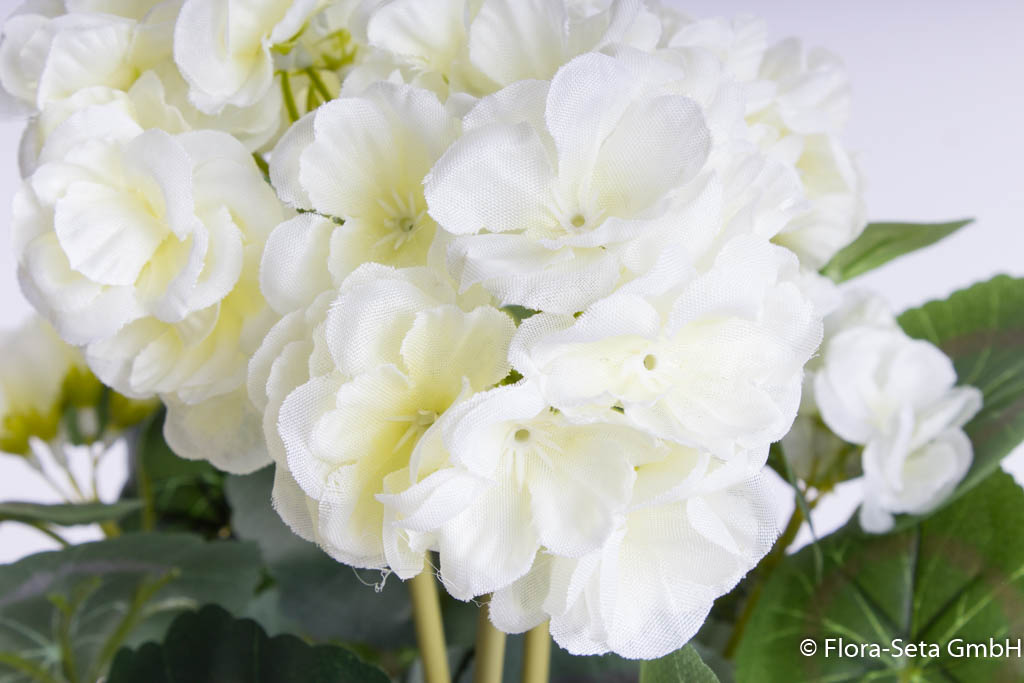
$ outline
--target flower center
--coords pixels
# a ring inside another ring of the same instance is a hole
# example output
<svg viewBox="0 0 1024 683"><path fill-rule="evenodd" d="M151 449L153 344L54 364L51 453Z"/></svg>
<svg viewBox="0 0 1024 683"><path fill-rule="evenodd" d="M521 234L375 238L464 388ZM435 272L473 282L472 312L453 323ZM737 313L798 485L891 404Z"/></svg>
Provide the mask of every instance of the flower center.
<svg viewBox="0 0 1024 683"><path fill-rule="evenodd" d="M656 356L652 354L647 354L643 359L643 367L649 371L654 370L657 366L657 360Z"/></svg>
<svg viewBox="0 0 1024 683"><path fill-rule="evenodd" d="M583 227L586 223L585 217L581 214L577 212L570 220L571 225L577 229Z"/></svg>
<svg viewBox="0 0 1024 683"><path fill-rule="evenodd" d="M435 411L420 409L414 414L388 418L392 422L399 422L408 423L408 426L394 446L393 451L397 452L412 439L418 439L420 435L436 422L438 415Z"/></svg>
<svg viewBox="0 0 1024 683"><path fill-rule="evenodd" d="M397 190L393 190L390 197L381 197L377 199L377 204L382 209L384 222L381 226L383 234L373 247L390 244L394 251L400 250L405 244L411 240L423 224L426 211L420 208L421 203L420 198L415 192L410 192L403 197Z"/></svg>
<svg viewBox="0 0 1024 683"><path fill-rule="evenodd" d="M530 431L524 428L519 428L514 434L514 440L519 443L523 443L527 442L530 438Z"/></svg>

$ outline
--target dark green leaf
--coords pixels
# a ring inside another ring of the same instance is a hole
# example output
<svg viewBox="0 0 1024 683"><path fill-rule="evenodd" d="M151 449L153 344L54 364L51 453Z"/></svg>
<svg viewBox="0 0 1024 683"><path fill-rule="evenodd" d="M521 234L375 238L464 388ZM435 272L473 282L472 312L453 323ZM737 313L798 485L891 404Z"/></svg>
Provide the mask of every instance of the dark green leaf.
<svg viewBox="0 0 1024 683"><path fill-rule="evenodd" d="M1024 280L999 275L993 279L957 292L945 300L931 302L901 314L899 323L910 336L926 340L936 345L954 361L959 384L975 386L984 393L983 410L965 427L974 447L974 462L966 477L947 502L951 501L982 481L997 468L1002 459L1024 440Z"/></svg>
<svg viewBox="0 0 1024 683"><path fill-rule="evenodd" d="M198 533L208 538L221 537L228 533L230 513L223 489L226 475L204 461L187 460L175 455L167 445L163 437L163 424L165 411L161 409L142 426L138 441L134 446L129 480L121 496L142 500L145 506L142 510L125 517L122 527L127 530L148 530L150 520L153 528L164 531L188 531Z"/></svg>
<svg viewBox="0 0 1024 683"><path fill-rule="evenodd" d="M737 651L737 680L789 683L796 681L1018 681L1024 679L1024 658L956 658L949 655L948 645L959 637L966 643L989 643L989 639L1019 638L1024 632L1024 539L1016 531L1024 527L1024 492L1006 473L996 472L955 503L911 528L884 536L864 535L855 521L820 542L827 562L821 580L816 580L813 553L807 548L786 560L768 582ZM937 651L900 657L894 648L920 642L937 645ZM833 649L825 656L827 646L837 647L839 638L859 650L854 656L840 657ZM806 638L814 642L816 653L805 657L798 648ZM860 644L891 648L873 657L869 649L861 657Z"/></svg>
<svg viewBox="0 0 1024 683"><path fill-rule="evenodd" d="M275 583L281 613L302 629L302 633L317 640L330 640L390 647L413 645L415 641L411 618L411 604L406 586L395 576L382 581L380 572L356 570L334 560L317 547L296 536L281 520L270 504L274 470L271 465L251 475L227 477L226 491L232 511L232 526L237 536L258 542ZM374 584L383 586L378 592Z"/></svg>
<svg viewBox="0 0 1024 683"><path fill-rule="evenodd" d="M47 523L63 526L83 525L119 519L141 507L141 502L137 500L121 500L110 504L101 503L61 504L46 505L27 502L10 502L0 503L0 521L13 521L37 523Z"/></svg>
<svg viewBox="0 0 1024 683"><path fill-rule="evenodd" d="M865 273L907 253L926 247L942 239L972 222L972 218L945 223L923 224L884 222L869 224L857 239L834 256L831 261L822 268L822 274L837 282L842 282Z"/></svg>
<svg viewBox="0 0 1024 683"><path fill-rule="evenodd" d="M639 683L718 683L719 679L715 674L703 661L692 645L688 645L658 660L645 661L641 666Z"/></svg>
<svg viewBox="0 0 1024 683"><path fill-rule="evenodd" d="M154 533L150 534L129 534L113 539L70 547L64 550L37 554L0 568L0 653L12 654L31 662L58 678L73 678L64 672L72 671L79 681L92 680L102 672L119 645L160 637L176 613L212 601L240 611L251 598L260 576L260 552L254 544L234 542L205 542L197 536L186 534ZM12 670L0 662L0 679ZM32 678L14 676L3 680L24 681Z"/></svg>
<svg viewBox="0 0 1024 683"><path fill-rule="evenodd" d="M324 683L388 683L388 677L381 670L362 661L349 650L329 645L309 645L293 635L269 636L256 622L250 619L236 619L218 605L207 605L197 612L184 613L176 618L161 644L148 643L135 650L123 649L118 653L107 683Z"/></svg>

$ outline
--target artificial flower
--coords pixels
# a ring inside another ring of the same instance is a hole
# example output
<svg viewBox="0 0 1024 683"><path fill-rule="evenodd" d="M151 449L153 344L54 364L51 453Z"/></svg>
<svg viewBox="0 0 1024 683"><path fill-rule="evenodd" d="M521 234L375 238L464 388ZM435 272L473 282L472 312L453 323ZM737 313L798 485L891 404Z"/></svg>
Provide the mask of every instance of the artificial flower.
<svg viewBox="0 0 1024 683"><path fill-rule="evenodd" d="M131 397L165 396L176 419L211 398L242 390L248 358L273 320L258 287L258 266L265 238L285 213L245 148L228 134L209 131L171 135L156 129L145 131L127 116L113 116L95 136L82 133L81 124L89 119L72 116L53 131L41 153L39 165L16 197L13 233L23 291L67 341L83 346L90 366L104 382ZM249 470L265 461L264 449L237 449L227 443L223 449L178 449L181 455L210 458L227 469Z"/></svg>

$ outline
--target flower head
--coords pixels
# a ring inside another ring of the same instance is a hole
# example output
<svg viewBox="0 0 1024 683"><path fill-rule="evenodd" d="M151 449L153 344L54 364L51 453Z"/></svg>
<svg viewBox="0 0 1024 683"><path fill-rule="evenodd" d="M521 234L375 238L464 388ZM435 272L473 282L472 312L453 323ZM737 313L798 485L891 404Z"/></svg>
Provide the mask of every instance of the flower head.
<svg viewBox="0 0 1024 683"><path fill-rule="evenodd" d="M252 363L250 385L256 403L264 407L267 438L280 469L287 469L290 481L281 482L278 497L307 502L287 509L297 516L287 521L321 543L333 556L358 567L402 567L410 553L422 563L423 548L392 548L385 541L385 509L375 496L413 484L417 476L429 475L429 467L412 465L435 424L459 398L493 387L508 374L507 347L513 328L511 318L490 306L462 309L449 285L426 269L395 270L369 263L350 274L328 306L328 295L316 300L309 312L294 312L276 325Z"/></svg>
<svg viewBox="0 0 1024 683"><path fill-rule="evenodd" d="M121 115L99 135L82 135L76 116L57 127L42 151L39 165L16 198L13 232L23 290L66 340L83 346L90 366L104 382L131 397L162 395L182 409L240 389L248 360L269 325L268 308L258 288L257 269L265 238L284 213L247 152L232 136L217 132L192 132L173 136L156 129L143 132L136 123ZM231 449L206 455L233 469L249 469L265 456L232 455Z"/></svg>

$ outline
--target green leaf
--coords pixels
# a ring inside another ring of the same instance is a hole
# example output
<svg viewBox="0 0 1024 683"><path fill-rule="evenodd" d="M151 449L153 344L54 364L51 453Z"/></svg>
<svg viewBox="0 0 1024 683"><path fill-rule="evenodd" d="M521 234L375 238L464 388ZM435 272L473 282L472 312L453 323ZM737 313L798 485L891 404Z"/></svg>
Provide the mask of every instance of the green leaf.
<svg viewBox="0 0 1024 683"><path fill-rule="evenodd" d="M989 639L1019 638L1024 632L1024 538L1016 531L1024 527L1024 492L1006 473L996 472L951 506L908 529L884 536L869 536L860 531L856 521L820 542L827 561L822 578L816 581L813 554L808 548L788 558L769 580L737 651L737 680L782 683L824 681L972 681L1023 680L1024 660L1016 657L990 658L956 658L947 649L958 637L965 643L989 643ZM840 637L845 645L857 648L855 655L840 657L834 649ZM807 657L800 652L801 642L812 640L817 651ZM910 642L937 646L912 654L905 648ZM871 653L871 644L880 646L879 652Z"/></svg>
<svg viewBox="0 0 1024 683"><path fill-rule="evenodd" d="M58 679L92 681L102 674L119 646L160 637L176 613L213 601L233 610L242 610L251 598L260 578L260 552L254 544L230 541L208 542L187 533L128 534L112 539L70 547L60 551L40 553L0 567L0 655L13 655L34 665ZM21 677L11 675L14 669L0 656L0 680L25 681L34 679L23 672Z"/></svg>
<svg viewBox="0 0 1024 683"><path fill-rule="evenodd" d="M944 223L930 224L896 223L886 222L869 224L858 238L835 255L822 269L822 274L837 282L842 282L861 275L905 254L928 246L946 237L961 228L971 223L973 218Z"/></svg>
<svg viewBox="0 0 1024 683"><path fill-rule="evenodd" d="M639 683L718 683L719 679L711 669L703 661L692 645L688 645L658 660L645 661L641 666Z"/></svg>
<svg viewBox="0 0 1024 683"><path fill-rule="evenodd" d="M511 317L517 325L524 320L536 315L539 311L518 305L511 304L501 307L501 310L507 313Z"/></svg>
<svg viewBox="0 0 1024 683"><path fill-rule="evenodd" d="M12 501L0 503L0 521L13 521L35 523L47 523L63 526L83 525L119 519L141 508L141 500L121 500L114 503L108 504L98 502L75 504L55 504L51 505Z"/></svg>
<svg viewBox="0 0 1024 683"><path fill-rule="evenodd" d="M196 532L210 539L225 536L229 531L230 510L223 490L226 474L204 461L187 460L175 455L163 439L163 425L165 412L162 408L143 425L132 453L130 478L122 492L121 497L143 500L145 506L141 511L128 515L121 526L126 530L151 530Z"/></svg>
<svg viewBox="0 0 1024 683"><path fill-rule="evenodd" d="M161 644L148 643L135 650L123 649L117 654L107 683L283 683L388 683L389 679L383 671L362 661L351 651L332 645L309 645L293 635L269 636L256 622L250 619L236 619L219 606L209 605L196 612L188 612L177 617Z"/></svg>
<svg viewBox="0 0 1024 683"><path fill-rule="evenodd" d="M984 393L983 409L965 428L975 451L971 469L947 503L974 487L998 468L1000 461L1024 440L1024 280L1002 275L957 292L944 301L934 301L903 313L898 320L908 335L932 342L951 358L956 368L959 384L975 386Z"/></svg>
<svg viewBox="0 0 1024 683"><path fill-rule="evenodd" d="M238 538L255 540L260 546L278 595L280 612L301 629L301 633L314 639L367 644L377 647L411 646L415 643L409 594L406 585L394 575L383 582L380 572L356 570L331 558L316 546L295 535L280 519L270 503L275 467L270 466L250 475L227 477L226 492L232 511L232 526ZM358 615L358 618L345 618L338 615Z"/></svg>

